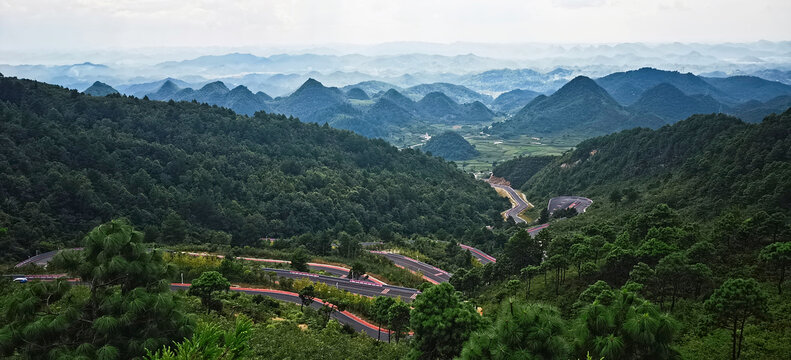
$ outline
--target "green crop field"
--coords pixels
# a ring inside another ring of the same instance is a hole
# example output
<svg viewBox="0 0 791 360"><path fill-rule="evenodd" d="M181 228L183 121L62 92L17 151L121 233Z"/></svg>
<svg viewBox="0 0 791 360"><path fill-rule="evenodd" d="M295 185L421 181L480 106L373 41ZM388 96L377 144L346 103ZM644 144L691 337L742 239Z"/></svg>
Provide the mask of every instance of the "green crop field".
<svg viewBox="0 0 791 360"><path fill-rule="evenodd" d="M525 135L511 139L503 139L493 136L478 134L464 136L481 154L477 157L471 160L456 162L463 170L473 172L490 171L493 163L505 161L519 156L536 155L559 155L570 149L583 138L579 137L566 136L554 138L541 138Z"/></svg>

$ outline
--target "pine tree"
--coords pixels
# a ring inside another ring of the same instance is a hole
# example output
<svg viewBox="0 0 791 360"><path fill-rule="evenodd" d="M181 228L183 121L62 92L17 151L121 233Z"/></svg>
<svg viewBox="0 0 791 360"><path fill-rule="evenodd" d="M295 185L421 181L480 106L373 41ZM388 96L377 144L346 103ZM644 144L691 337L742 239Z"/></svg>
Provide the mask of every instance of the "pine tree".
<svg viewBox="0 0 791 360"><path fill-rule="evenodd" d="M170 291L167 279L169 271L159 252L147 250L142 241L143 235L124 221L114 220L92 230L83 240L83 251L64 251L55 257L53 264L68 270L70 275L80 277L85 286L72 286L62 280L50 283L35 283L27 285L0 300L0 324L0 353L7 355L17 352L29 358L82 357L108 359L132 358L192 334L194 320L183 312L183 297Z"/></svg>
<svg viewBox="0 0 791 360"><path fill-rule="evenodd" d="M604 289L596 298L594 302L583 309L580 315L576 329L577 353L581 357L590 352L595 357L602 357L613 360L622 359L670 359L675 357L677 353L672 346L674 334L677 330L677 323L669 315L661 313L657 306L629 291L623 290L612 291Z"/></svg>
<svg viewBox="0 0 791 360"><path fill-rule="evenodd" d="M217 291L228 291L231 284L223 275L216 271L205 271L198 278L193 281L189 289L188 294L200 298L203 305L207 310L213 310L218 311L222 310L222 303L219 301L213 298L212 294Z"/></svg>
<svg viewBox="0 0 791 360"><path fill-rule="evenodd" d="M420 359L449 359L459 354L463 344L469 337L471 333L477 330L482 320L470 303L461 302L452 285L446 283L442 283L432 286L415 299L411 315L410 324L414 332L414 337L413 341L414 347L409 357Z"/></svg>
<svg viewBox="0 0 791 360"><path fill-rule="evenodd" d="M473 334L462 350L460 358L464 360L487 359L497 360L516 359L567 359L571 349L565 338L566 325L557 309L551 306L536 304L528 304L507 300L501 306L500 311L494 324L487 329Z"/></svg>
<svg viewBox="0 0 791 360"><path fill-rule="evenodd" d="M740 357L744 335L744 326L749 319L762 317L767 311L768 302L767 296L760 287L757 281L753 279L727 279L711 296L704 304L705 309L714 316L719 326L731 330L732 344L732 359L736 360Z"/></svg>

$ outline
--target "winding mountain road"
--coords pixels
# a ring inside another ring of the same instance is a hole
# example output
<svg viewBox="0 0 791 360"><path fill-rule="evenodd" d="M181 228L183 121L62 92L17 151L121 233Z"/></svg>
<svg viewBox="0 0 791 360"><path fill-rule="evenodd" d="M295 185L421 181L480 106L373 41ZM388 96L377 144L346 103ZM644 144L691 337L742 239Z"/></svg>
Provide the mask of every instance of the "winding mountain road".
<svg viewBox="0 0 791 360"><path fill-rule="evenodd" d="M378 338L382 341L388 341L391 332L387 329L379 327L371 323L348 311L336 311L331 312L331 318L336 319L340 324L348 325L357 332L363 332L367 335L373 338ZM271 297L277 300L300 304L302 303L299 294L282 290L254 288L231 287L229 291L240 292L255 295L263 295ZM52 281L66 276L66 274L55 274L53 275L18 275L18 276L45 281ZM170 287L172 291L184 290L188 290L191 284L171 283ZM328 303L318 298L314 298L311 307L318 309ZM79 279L67 279L70 283L80 284ZM334 306L330 303L329 306Z"/></svg>
<svg viewBox="0 0 791 360"><path fill-rule="evenodd" d="M357 332L363 332L367 335L375 339L379 338L383 341L388 341L390 334L389 329L381 328L381 333L379 333L379 327L370 323L363 319L348 311L333 311L330 316L342 324L351 326ZM250 288L231 288L230 291L239 292L255 295L263 295L271 297L277 300L300 304L302 303L299 294L281 290ZM175 283L170 285L172 290L187 290L191 284L183 284ZM319 298L314 298L314 302L310 305L312 308L319 309L327 303Z"/></svg>
<svg viewBox="0 0 791 360"><path fill-rule="evenodd" d="M82 250L82 248L72 248L70 249L62 249L51 251L34 256L27 259L15 265L15 267L22 267L29 264L34 264L40 266L46 265L56 255L61 251L66 250Z"/></svg>
<svg viewBox="0 0 791 360"><path fill-rule="evenodd" d="M496 262L496 258L493 257L476 248L460 243L459 246L465 250L469 250L472 255L482 264L484 264Z"/></svg>
<svg viewBox="0 0 791 360"><path fill-rule="evenodd" d="M369 252L382 255L389 259L397 266L404 268L413 272L422 274L423 278L429 282L436 284L444 282L448 282L452 274L433 266L403 255L384 251L369 251Z"/></svg>
<svg viewBox="0 0 791 360"><path fill-rule="evenodd" d="M350 269L343 266L320 263L306 263L311 270L318 271L324 271L330 274L343 278L348 277ZM286 260L243 257L237 257L237 259L248 261L286 264L290 264L290 261ZM216 255L207 253L185 252L185 254L193 256L215 256L219 258L224 258L224 255ZM382 285L387 285L386 283L370 275L366 274L362 280L367 280Z"/></svg>
<svg viewBox="0 0 791 360"><path fill-rule="evenodd" d="M593 202L591 199L583 197L575 196L559 196L550 199L548 203L547 209L550 214L554 213L556 210L570 208L575 208L578 213L584 213L586 210Z"/></svg>
<svg viewBox="0 0 791 360"><path fill-rule="evenodd" d="M513 218L516 223L526 223L526 221L518 216L521 212L533 206L529 202L525 201L514 189L507 185L498 184L492 183L487 181L492 187L500 189L505 191L508 195L511 200L514 204L512 208L506 211L506 216Z"/></svg>
<svg viewBox="0 0 791 360"><path fill-rule="evenodd" d="M420 292L416 289L380 284L369 281L349 279L284 269L263 268L262 271L274 272L277 276L292 279L300 279L304 278L314 282L320 282L336 288L360 295L369 297L384 296L400 298L406 302L410 302L415 299Z"/></svg>

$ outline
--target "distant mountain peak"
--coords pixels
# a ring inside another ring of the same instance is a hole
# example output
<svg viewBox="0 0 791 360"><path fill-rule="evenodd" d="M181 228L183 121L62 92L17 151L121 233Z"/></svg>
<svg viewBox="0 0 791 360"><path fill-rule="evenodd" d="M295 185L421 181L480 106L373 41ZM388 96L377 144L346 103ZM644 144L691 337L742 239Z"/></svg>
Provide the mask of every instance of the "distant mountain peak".
<svg viewBox="0 0 791 360"><path fill-rule="evenodd" d="M681 90L669 83L663 82L653 87L648 89L643 93L642 97L650 96L655 95L662 94L685 95Z"/></svg>
<svg viewBox="0 0 791 360"><path fill-rule="evenodd" d="M588 77L584 76L577 76L557 91L550 97L571 97L585 95L591 95L604 98L610 101L615 102L607 92L607 91L597 84L595 81Z"/></svg>
<svg viewBox="0 0 791 360"><path fill-rule="evenodd" d="M628 108L637 113L650 113L661 117L667 121L672 123L686 118L694 114L704 114L720 112L724 107L709 95L688 95L672 84L663 82L644 91L638 100Z"/></svg>
<svg viewBox="0 0 791 360"><path fill-rule="evenodd" d="M252 93L246 86L242 85L239 85L230 90L231 93L248 93L248 92L252 94Z"/></svg>
<svg viewBox="0 0 791 360"><path fill-rule="evenodd" d="M160 87L157 91L157 93L166 92L173 92L177 91L181 88L170 79L172 78L168 78Z"/></svg>
<svg viewBox="0 0 791 360"><path fill-rule="evenodd" d="M355 87L350 89L346 92L346 96L351 99L364 100L369 100L370 98L367 93L363 90L357 87Z"/></svg>
<svg viewBox="0 0 791 360"><path fill-rule="evenodd" d="M226 92L230 91L225 84L221 81L215 81L207 84L203 86L200 90L201 91L215 91Z"/></svg>
<svg viewBox="0 0 791 360"><path fill-rule="evenodd" d="M405 96L396 90L391 88L392 89L387 90L383 96Z"/></svg>
<svg viewBox="0 0 791 360"><path fill-rule="evenodd" d="M302 90L313 88L325 88L325 87L322 83L317 80L313 78L308 78L296 91L296 92L300 92Z"/></svg>
<svg viewBox="0 0 791 360"><path fill-rule="evenodd" d="M110 94L119 93L118 91L109 85L96 80L91 86L84 91L84 93L93 96L105 96Z"/></svg>
<svg viewBox="0 0 791 360"><path fill-rule="evenodd" d="M438 91L434 91L427 94L417 103L435 102L433 103L439 102L443 102L451 104L458 104L444 93Z"/></svg>
<svg viewBox="0 0 791 360"><path fill-rule="evenodd" d="M460 160L468 160L480 154L469 142L456 132L450 131L445 132L432 137L423 147L423 151L432 153L433 155L445 158L447 160L453 161Z"/></svg>
<svg viewBox="0 0 791 360"><path fill-rule="evenodd" d="M574 78L563 87L569 86L574 87L582 87L594 89L596 88L600 88L595 82L595 81L588 77L580 75Z"/></svg>

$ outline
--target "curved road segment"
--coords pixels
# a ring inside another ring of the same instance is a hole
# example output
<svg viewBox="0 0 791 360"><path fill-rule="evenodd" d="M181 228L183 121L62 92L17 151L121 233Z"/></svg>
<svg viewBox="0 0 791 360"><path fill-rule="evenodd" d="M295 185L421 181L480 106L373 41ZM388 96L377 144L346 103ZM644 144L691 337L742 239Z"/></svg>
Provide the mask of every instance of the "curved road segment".
<svg viewBox="0 0 791 360"><path fill-rule="evenodd" d="M306 278L315 282L321 282L352 293L370 297L379 296L400 297L406 302L411 302L420 292L416 289L388 285L375 278L369 278L366 280L356 280L343 277L335 277L303 272L299 272L286 269L263 268L262 270L273 272L280 276L293 279ZM348 269L338 266L326 264L312 263L308 263L309 267L315 270L324 270L331 274L341 276L348 276ZM58 251L54 251L26 260L16 266L23 266L29 263L34 262L38 264L46 264ZM279 263L290 263L284 260L249 258L240 257L239 259L262 262ZM200 253L185 253L194 256L210 256L210 254ZM37 276L32 276L28 278L40 278ZM49 276L44 279L52 279L53 277ZM224 257L221 255L215 255L219 257ZM60 277L60 275L54 277L55 278Z"/></svg>
<svg viewBox="0 0 791 360"><path fill-rule="evenodd" d="M306 263L311 270L318 271L323 271L336 276L344 278L348 277L350 269L341 266L321 263ZM270 259L243 257L237 257L237 259L248 261L262 262L286 264L290 264L290 261L286 260ZM363 280L370 281L382 285L387 285L386 283L372 276L365 274ZM216 255L205 253L185 252L185 254L193 256L215 256L219 258L224 258L224 255Z"/></svg>
<svg viewBox="0 0 791 360"><path fill-rule="evenodd" d="M311 281L324 283L330 286L356 294L370 297L381 296L400 298L406 302L410 302L415 299L420 292L416 289L387 285L378 284L370 281L357 280L321 275L284 269L263 268L262 271L274 272L280 277L295 279L300 279L305 278Z"/></svg>
<svg viewBox="0 0 791 360"><path fill-rule="evenodd" d="M509 196L515 204L512 208L506 211L506 216L513 218L516 223L526 223L526 221L518 216L522 212L530 207L531 205L518 195L514 189L509 186L499 184L489 183L492 187L504 190Z"/></svg>
<svg viewBox="0 0 791 360"><path fill-rule="evenodd" d="M350 312L346 311L341 312L337 311L333 311L330 316L342 324L351 326L357 332L363 332L367 335L373 338L378 338L382 341L388 341L390 333L388 329L382 328L380 334L379 327L366 321ZM297 293L279 290L251 288L230 288L231 291L241 292L254 295L258 294L268 296L278 300L299 304L302 303ZM172 290L185 290L189 288L190 284L181 284L175 283L170 285ZM316 309L320 308L326 303L322 300L315 297L313 302L310 306Z"/></svg>
<svg viewBox="0 0 791 360"><path fill-rule="evenodd" d="M555 197L549 200L547 208L550 214L551 214L558 210L562 209L571 208L575 208L578 213L584 213L588 207L592 204L592 200L584 197L572 196L558 196L560 197Z"/></svg>
<svg viewBox="0 0 791 360"><path fill-rule="evenodd" d="M484 264L496 262L496 258L493 257L476 248L460 243L459 246L465 250L469 250L472 255L482 264Z"/></svg>
<svg viewBox="0 0 791 360"><path fill-rule="evenodd" d="M397 266L401 267L416 273L421 273L424 279L431 283L436 284L444 282L448 282L452 274L438 268L403 255L382 251L369 251L372 253L383 255L393 262Z"/></svg>
<svg viewBox="0 0 791 360"><path fill-rule="evenodd" d="M53 257L63 250L82 250L82 248L73 248L69 249L61 249L48 252L37 255L29 258L15 265L15 267L21 267L30 264L34 264L40 266L46 265L50 261L51 261Z"/></svg>
<svg viewBox="0 0 791 360"><path fill-rule="evenodd" d="M380 333L379 327L370 323L348 311L333 311L330 316L342 324L351 326L357 332L363 332L367 335L373 338L378 338L384 341L388 341L390 333L388 329L382 328ZM282 290L251 288L231 287L229 291L241 292L253 295L264 295L279 300L298 304L302 304L299 294ZM26 275L25 277L32 279L34 278L46 281L54 280L65 276L65 274L57 275ZM184 290L188 290L191 284L171 283L170 287L172 291ZM318 309L325 305L324 301L315 297L313 303L309 306ZM78 279L69 279L68 282L78 283Z"/></svg>

